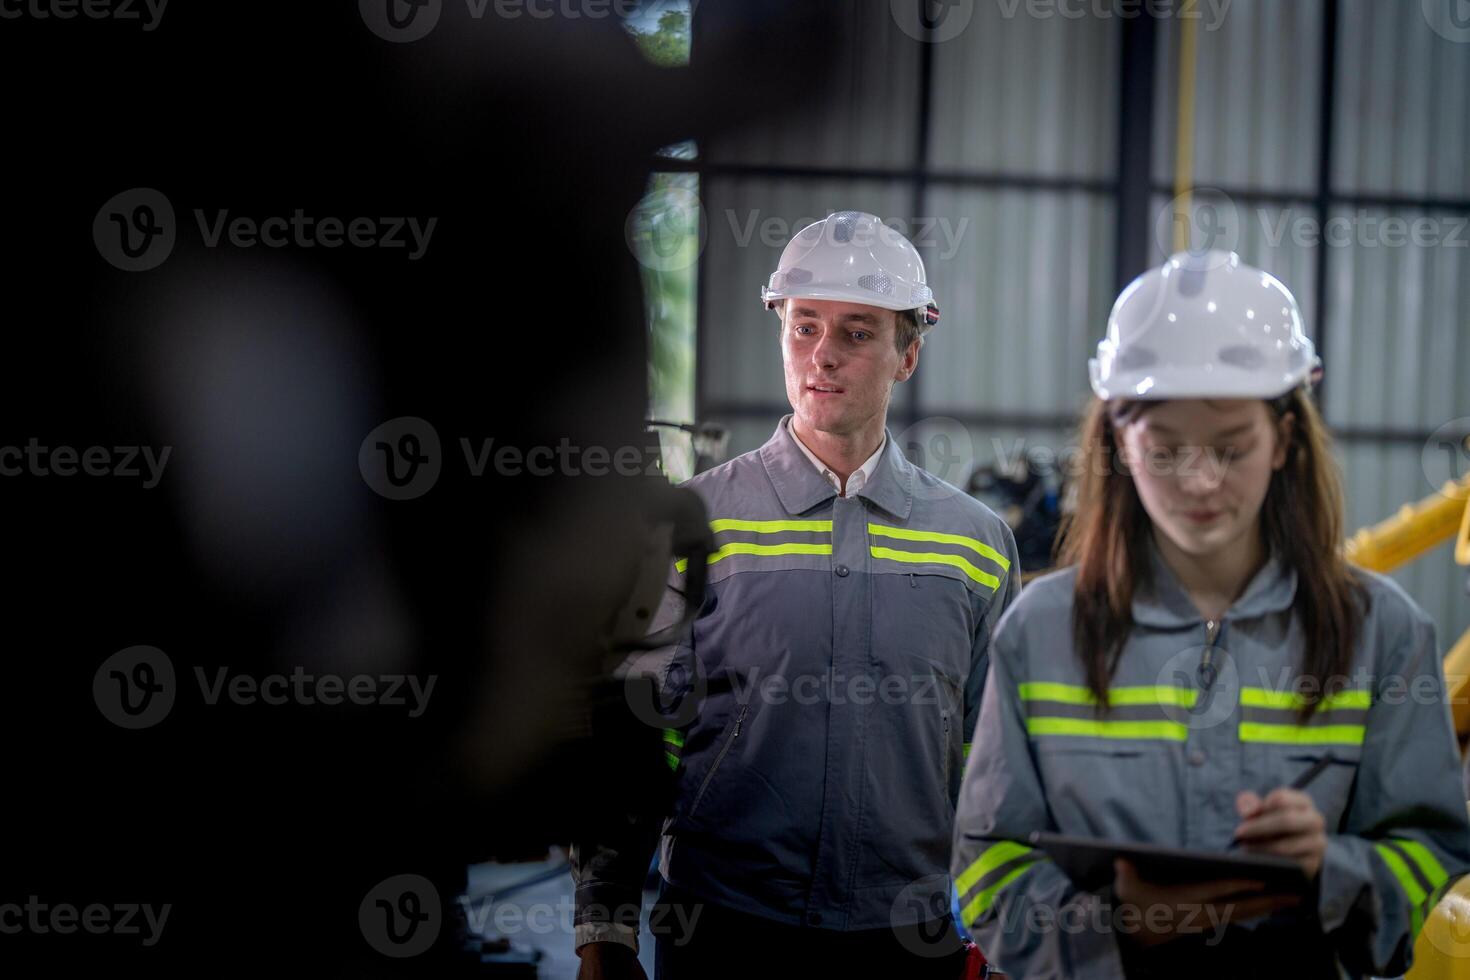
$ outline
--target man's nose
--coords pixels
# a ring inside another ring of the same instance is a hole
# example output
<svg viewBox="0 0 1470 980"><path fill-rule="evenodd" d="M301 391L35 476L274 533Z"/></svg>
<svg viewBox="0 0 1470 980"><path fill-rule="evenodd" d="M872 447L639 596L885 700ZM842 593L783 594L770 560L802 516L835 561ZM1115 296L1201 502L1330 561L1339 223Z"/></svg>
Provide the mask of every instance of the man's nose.
<svg viewBox="0 0 1470 980"><path fill-rule="evenodd" d="M826 370L835 368L840 360L840 350L834 330L824 330L812 348L812 357L814 366Z"/></svg>

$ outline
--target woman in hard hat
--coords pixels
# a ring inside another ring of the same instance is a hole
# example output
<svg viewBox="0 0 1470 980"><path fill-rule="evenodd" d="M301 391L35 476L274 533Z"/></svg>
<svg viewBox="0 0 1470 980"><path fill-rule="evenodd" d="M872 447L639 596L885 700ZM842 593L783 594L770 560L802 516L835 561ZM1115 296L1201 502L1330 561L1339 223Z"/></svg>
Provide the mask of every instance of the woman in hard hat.
<svg viewBox="0 0 1470 980"><path fill-rule="evenodd" d="M1063 534L1063 569L1029 584L998 626L982 708L958 809L952 867L964 921L992 963L1009 975L1087 977L1264 973L1273 976L1399 975L1407 966L1414 938L1439 895L1470 866L1470 835L1433 623L1394 581L1348 566L1342 557L1343 496L1326 431L1309 395L1317 361L1294 298L1282 282L1227 253L1181 254L1139 277L1118 297L1090 372L1095 398L1082 425L1076 508ZM1155 885L1124 860L1101 895L1081 891L1029 835L1035 831L1199 850L1284 856L1299 863L1311 888L1306 894L1269 893L1250 879ZM1316 768L1303 790L1288 785Z"/></svg>

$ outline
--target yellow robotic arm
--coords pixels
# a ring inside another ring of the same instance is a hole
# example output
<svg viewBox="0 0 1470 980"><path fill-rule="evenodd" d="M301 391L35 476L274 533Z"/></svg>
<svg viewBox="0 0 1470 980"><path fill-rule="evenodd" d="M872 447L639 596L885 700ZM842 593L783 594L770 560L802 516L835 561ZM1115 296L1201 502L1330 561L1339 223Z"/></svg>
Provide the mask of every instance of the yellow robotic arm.
<svg viewBox="0 0 1470 980"><path fill-rule="evenodd" d="M1398 513L1374 526L1359 531L1346 543L1345 554L1349 561L1374 571L1389 572L1459 534L1455 549L1455 561L1462 565L1470 565L1470 474L1460 480L1447 482L1439 491L1414 504L1404 505ZM1444 671L1457 731L1462 739L1470 736L1470 629L1447 652L1444 661Z"/></svg>
<svg viewBox="0 0 1470 980"><path fill-rule="evenodd" d="M1375 526L1358 531L1345 545L1346 558L1360 566L1385 573L1413 559L1453 537L1457 537L1454 556L1459 565L1470 565L1470 475L1458 481L1447 482L1437 493L1402 508L1398 513ZM1416 940L1413 965L1407 980L1470 980L1470 876L1461 879L1435 906ZM1456 729L1463 740L1470 735L1470 630L1445 654L1444 671Z"/></svg>

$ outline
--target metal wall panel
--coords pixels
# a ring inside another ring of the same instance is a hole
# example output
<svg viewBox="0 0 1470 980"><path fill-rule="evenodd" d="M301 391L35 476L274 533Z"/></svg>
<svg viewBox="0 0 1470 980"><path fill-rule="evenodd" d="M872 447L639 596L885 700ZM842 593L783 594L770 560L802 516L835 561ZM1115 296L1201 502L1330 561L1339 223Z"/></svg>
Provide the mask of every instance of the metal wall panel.
<svg viewBox="0 0 1470 980"><path fill-rule="evenodd" d="M1196 185L1311 192L1316 184L1323 12L1323 0L1231 0L1218 16L1210 4L1199 2L1188 8L1202 12L1196 28L1197 46L1195 103L1194 176ZM1181 20L1176 16L1160 21L1154 112L1153 179L1161 185L1173 186L1176 145Z"/></svg>
<svg viewBox="0 0 1470 980"><path fill-rule="evenodd" d="M1466 214L1353 208L1333 211L1349 242L1328 247L1328 311L1324 393L1328 418L1337 426L1418 430L1427 434L1452 419L1470 415L1470 246ZM1398 217L1411 236L1416 226L1439 245L1385 244L1396 239L1386 219Z"/></svg>
<svg viewBox="0 0 1470 980"><path fill-rule="evenodd" d="M725 163L836 167L912 167L917 160L920 43L901 31L886 4L867 0L828 0L835 58L832 62L810 65L813 83L811 92L794 91L778 104L767 106L742 127L721 130L720 138L700 145L711 162ZM813 91L821 94L819 102L810 98Z"/></svg>
<svg viewBox="0 0 1470 980"><path fill-rule="evenodd" d="M1438 198L1470 199L1470 26L1457 27L1448 19L1454 3L1423 3L1419 0L1341 0L1337 77L1338 100L1332 169L1333 192L1389 193Z"/></svg>
<svg viewBox="0 0 1470 980"><path fill-rule="evenodd" d="M938 187L930 189L928 211L969 223L952 256L927 258L942 314L921 355L921 405L924 413L987 412L1055 415L1076 412L1088 390L1086 359L1103 332L1112 297L1114 208L1112 197L1096 194Z"/></svg>
<svg viewBox="0 0 1470 980"><path fill-rule="evenodd" d="M976 3L969 25L957 37L935 45L930 163L934 169L1056 177L1111 178L1116 170L1117 100L1120 20L1116 17L1062 16L1056 6L1035 8L1052 11L1050 16L1031 16L1024 0L1013 3Z"/></svg>

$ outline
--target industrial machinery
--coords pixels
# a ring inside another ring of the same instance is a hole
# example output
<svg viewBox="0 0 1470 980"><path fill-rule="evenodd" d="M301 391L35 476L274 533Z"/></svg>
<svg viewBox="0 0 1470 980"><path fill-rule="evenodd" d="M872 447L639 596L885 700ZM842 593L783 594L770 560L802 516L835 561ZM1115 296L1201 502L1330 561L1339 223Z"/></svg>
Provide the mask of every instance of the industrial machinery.
<svg viewBox="0 0 1470 980"><path fill-rule="evenodd" d="M1457 481L1447 481L1439 491L1403 509L1373 527L1362 529L1347 542L1346 555L1354 564L1377 571L1388 572L1457 536L1454 555L1457 564L1470 566L1470 474ZM1428 917L1415 945L1414 964L1406 980L1470 980L1470 877L1464 877L1442 897ZM1462 749L1470 739L1470 629L1447 652L1443 663L1447 694Z"/></svg>

